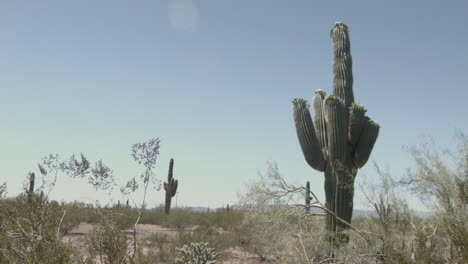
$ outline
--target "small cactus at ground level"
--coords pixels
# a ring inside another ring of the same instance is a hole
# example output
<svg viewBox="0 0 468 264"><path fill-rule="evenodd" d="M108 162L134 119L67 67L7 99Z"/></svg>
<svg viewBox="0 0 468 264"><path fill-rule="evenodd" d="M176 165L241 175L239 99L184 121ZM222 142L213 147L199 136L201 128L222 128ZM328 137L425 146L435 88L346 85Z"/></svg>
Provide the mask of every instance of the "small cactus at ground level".
<svg viewBox="0 0 468 264"><path fill-rule="evenodd" d="M181 254L181 258L176 258L175 263L178 264L206 264L210 260L215 260L217 256L217 251L213 248L208 248L208 243L204 242L198 243L190 243L189 245L185 245L181 248L175 248Z"/></svg>
<svg viewBox="0 0 468 264"><path fill-rule="evenodd" d="M164 188L166 193L165 198L165 213L169 215L171 205L171 201L172 197L174 197L177 191L178 184L178 180L173 179L173 172L174 160L172 159L171 158L170 162L167 182L164 182Z"/></svg>

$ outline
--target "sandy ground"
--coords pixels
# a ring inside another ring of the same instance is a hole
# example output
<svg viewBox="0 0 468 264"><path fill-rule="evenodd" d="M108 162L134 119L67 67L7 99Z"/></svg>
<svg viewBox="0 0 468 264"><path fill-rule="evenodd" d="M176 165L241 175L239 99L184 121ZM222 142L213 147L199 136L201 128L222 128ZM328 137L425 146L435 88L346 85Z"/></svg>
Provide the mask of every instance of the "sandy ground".
<svg viewBox="0 0 468 264"><path fill-rule="evenodd" d="M252 264L265 263L256 255L244 251L240 248L236 247L237 248L230 248L219 253L225 260L214 262L208 262L211 263L240 264ZM83 253L88 252L84 244L85 236L93 229L93 225L85 223L81 223L80 225L74 228L64 237L64 241L70 242ZM157 233L161 234L165 234L171 237L175 237L178 231L166 228L159 225L139 224L137 228L137 239L145 238ZM129 238L129 243L131 243L133 239L133 229L123 230ZM187 229L192 230L196 228L195 226ZM129 251L131 251L131 246L129 246Z"/></svg>

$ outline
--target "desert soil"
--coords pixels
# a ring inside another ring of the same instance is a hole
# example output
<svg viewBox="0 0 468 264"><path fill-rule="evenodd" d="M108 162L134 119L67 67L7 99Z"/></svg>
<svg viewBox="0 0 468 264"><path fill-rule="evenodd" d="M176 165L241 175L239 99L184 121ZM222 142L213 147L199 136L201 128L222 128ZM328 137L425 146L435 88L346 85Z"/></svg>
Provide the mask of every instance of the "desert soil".
<svg viewBox="0 0 468 264"><path fill-rule="evenodd" d="M238 247L230 248L219 253L223 260L219 260L215 262L209 262L212 263L239 264L253 264L264 263L257 255L247 252ZM84 254L86 254L87 250L84 243L86 235L93 229L93 225L85 223L81 223L80 225L74 228L66 234L63 241L70 242ZM161 234L165 234L172 237L176 237L177 231L175 230L169 229L159 225L140 224L137 228L137 239L143 239L157 233ZM133 229L123 230L129 238L129 242L133 241ZM131 254L131 246L129 246L129 254ZM197 227L192 227L187 229L189 230ZM99 259L95 260L99 263Z"/></svg>

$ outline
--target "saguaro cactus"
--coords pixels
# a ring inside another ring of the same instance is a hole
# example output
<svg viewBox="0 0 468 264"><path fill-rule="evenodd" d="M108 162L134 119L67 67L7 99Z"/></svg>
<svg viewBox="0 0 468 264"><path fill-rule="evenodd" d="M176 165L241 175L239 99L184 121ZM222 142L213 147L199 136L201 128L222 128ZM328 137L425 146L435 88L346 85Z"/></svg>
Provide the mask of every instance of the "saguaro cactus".
<svg viewBox="0 0 468 264"><path fill-rule="evenodd" d="M174 160L172 159L171 158L170 162L167 182L164 182L164 188L166 193L165 198L165 213L169 215L171 205L171 201L172 197L174 197L177 191L178 184L178 180L173 179L173 172Z"/></svg>
<svg viewBox="0 0 468 264"><path fill-rule="evenodd" d="M347 228L346 224L336 218L336 216L350 224L352 216L354 189L354 180L359 169L367 162L377 138L380 127L378 123L365 116L366 109L362 105L354 103L352 67L349 34L347 25L341 22L337 22L331 32L331 36L333 43L333 93L327 97L323 90L317 90L312 100L312 105L314 113L314 119L310 115L308 101L296 97L293 102L294 120L299 141L307 163L313 168L325 174L326 207L330 212L327 217L327 226L329 230L334 231L338 228Z"/></svg>
<svg viewBox="0 0 468 264"><path fill-rule="evenodd" d="M310 192L310 183L308 180L306 183L305 198L306 212L310 212L311 193Z"/></svg>
<svg viewBox="0 0 468 264"><path fill-rule="evenodd" d="M33 173L29 173L29 189L27 194L29 203L31 204L34 193L35 178L35 174Z"/></svg>

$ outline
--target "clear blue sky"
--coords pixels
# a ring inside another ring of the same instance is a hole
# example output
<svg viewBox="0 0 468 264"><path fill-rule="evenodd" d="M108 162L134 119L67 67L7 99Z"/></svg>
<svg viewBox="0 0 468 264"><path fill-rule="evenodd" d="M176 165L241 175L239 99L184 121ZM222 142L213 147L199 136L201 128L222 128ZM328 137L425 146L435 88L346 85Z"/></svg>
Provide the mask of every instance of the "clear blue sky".
<svg viewBox="0 0 468 264"><path fill-rule="evenodd" d="M43 1L0 1L0 138L1 182L8 181L9 196L19 194L28 171L37 171L36 165L42 156L53 152L65 156L82 152L92 161L101 159L113 169L119 183L142 172L130 156L131 145L157 136L163 141L156 171L163 180L166 176L170 157L175 159L175 177L180 180L178 205L214 207L235 202L245 182L255 178L267 160L277 161L281 171L292 184L311 180L313 190L323 199L323 175L309 167L302 156L292 117L292 99L299 96L310 100L317 88L330 92L332 83L332 44L328 34L336 21L344 21L350 28L353 61L355 100L367 107L369 116L381 123L381 132L371 158L390 168L395 176L402 176L411 163L402 146L419 144L422 135L430 135L443 145L451 145L454 130L468 131L468 90L466 84L468 61L466 18L468 5L466 1L299 1L246 0L226 1L121 1L117 0ZM87 184L61 177L52 194L52 199L109 201L107 194L94 192ZM149 206L163 202L163 192L149 192ZM373 172L368 165L362 171L372 178Z"/></svg>

